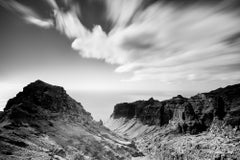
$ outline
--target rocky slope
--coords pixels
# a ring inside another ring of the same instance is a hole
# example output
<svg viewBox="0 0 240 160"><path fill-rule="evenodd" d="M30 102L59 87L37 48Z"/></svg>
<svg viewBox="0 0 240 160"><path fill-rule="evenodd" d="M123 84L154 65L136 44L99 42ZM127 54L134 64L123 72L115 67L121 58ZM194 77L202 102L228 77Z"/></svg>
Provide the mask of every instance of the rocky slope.
<svg viewBox="0 0 240 160"><path fill-rule="evenodd" d="M134 139L138 147L151 157L150 159L168 160L175 159L183 160L188 159L199 159L203 160L208 159L220 160L225 159L238 159L240 156L240 133L239 129L240 123L240 84L237 84L206 93L199 94L190 98L185 98L180 95L164 101L158 101L151 98L146 101L138 101L131 103L122 103L116 105L110 119L106 124L106 126L118 133L130 138Z"/></svg>
<svg viewBox="0 0 240 160"><path fill-rule="evenodd" d="M18 93L15 97L9 100L4 110L4 112L0 113L0 159L3 160L55 160L108 160L131 159L134 157L140 156L143 154L137 150L134 144L123 138L115 134L103 126L101 122L95 122L89 113L85 111L81 104L71 98L62 87L54 86L39 80L25 87L22 92Z"/></svg>

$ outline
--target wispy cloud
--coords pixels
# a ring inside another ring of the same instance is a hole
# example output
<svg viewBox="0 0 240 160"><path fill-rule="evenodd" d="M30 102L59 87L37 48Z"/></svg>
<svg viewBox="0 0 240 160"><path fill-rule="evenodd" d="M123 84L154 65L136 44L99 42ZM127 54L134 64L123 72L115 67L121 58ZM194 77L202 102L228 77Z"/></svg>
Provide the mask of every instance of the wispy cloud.
<svg viewBox="0 0 240 160"><path fill-rule="evenodd" d="M6 8L14 12L15 12L21 16L26 22L36 25L40 27L47 28L49 28L53 26L53 21L50 19L44 19L39 16L34 10L29 7L26 6L16 1L12 0L2 0L1 2L0 0L0 5L1 5Z"/></svg>
<svg viewBox="0 0 240 160"><path fill-rule="evenodd" d="M66 13L59 10L55 10L55 15L54 13L55 21L55 25L56 29L60 31L66 35L70 38L85 37L88 33L89 32L83 25L80 21L77 14L73 10L66 12Z"/></svg>
<svg viewBox="0 0 240 160"><path fill-rule="evenodd" d="M237 76L236 70L220 70L219 65L225 64L227 66L239 66L240 62L240 49L238 45L229 45L223 42L226 38L239 33L240 18L238 14L233 12L221 11L223 6L212 7L204 6L191 6L180 9L173 5L164 5L161 3L156 3L149 6L144 10L140 9L141 1L121 1L107 1L109 12L108 17L116 24L107 36L99 29L97 34L93 31L89 40L85 41L86 38L79 38L74 41L73 48L79 50L81 55L84 57L102 59L109 63L120 64L115 72L133 72L134 76L128 80L157 79L166 82L176 81L211 80L216 80L231 79L238 80L240 76Z"/></svg>
<svg viewBox="0 0 240 160"><path fill-rule="evenodd" d="M31 16L27 16L23 18L27 21L27 22L38 26L44 28L49 28L53 26L53 24L52 20L44 20Z"/></svg>
<svg viewBox="0 0 240 160"><path fill-rule="evenodd" d="M120 27L125 27L131 20L140 8L142 3L142 0L120 0L114 1L110 0L106 0L106 4L108 9L107 15L107 19L108 18L114 22L115 26Z"/></svg>
<svg viewBox="0 0 240 160"><path fill-rule="evenodd" d="M72 44L72 48L78 51L81 56L85 58L94 58L104 60L108 63L120 65L114 70L117 72L132 72L134 76L127 80L135 80L156 79L164 82L181 81L197 81L220 80L240 80L240 54L239 37L232 40L235 35L240 33L240 21L239 14L236 10L228 11L229 3L221 3L217 5L209 5L195 4L179 7L173 3L166 4L166 3L157 2L147 6L143 6L143 0L109 0L101 1L106 4L107 11L106 19L112 22L112 27L109 33L105 33L101 26L97 25L91 30L85 27L81 21L81 11L74 1L64 1L68 6L68 10L63 10L58 5L55 0L45 0L52 8L54 13L51 20L42 20L33 10L14 1L10 1L10 3L3 3L5 7L12 8L23 14L27 22L46 28L53 26L58 30L74 40Z"/></svg>

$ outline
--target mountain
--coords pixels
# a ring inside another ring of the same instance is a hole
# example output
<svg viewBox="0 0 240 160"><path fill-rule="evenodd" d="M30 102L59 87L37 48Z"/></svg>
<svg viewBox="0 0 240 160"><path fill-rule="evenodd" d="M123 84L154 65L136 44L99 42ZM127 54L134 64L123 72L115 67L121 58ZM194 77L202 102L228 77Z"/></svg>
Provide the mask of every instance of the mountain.
<svg viewBox="0 0 240 160"><path fill-rule="evenodd" d="M206 93L199 94L189 98L179 95L168 100L160 101L151 98L148 100L141 100L131 103L122 103L115 105L113 113L110 118L105 124L108 128L103 125L101 121L98 122L94 121L90 113L85 110L81 104L70 97L62 87L51 85L42 81L38 80L23 88L23 91L18 93L15 97L9 100L3 112L0 112L0 160L122 160L137 160L141 159L150 160L204 160L208 159L213 160L238 160L240 156L240 84L234 85L219 89Z"/></svg>
<svg viewBox="0 0 240 160"><path fill-rule="evenodd" d="M98 122L94 121L90 113L85 110L82 105L70 97L62 87L51 85L39 80L38 80L23 88L23 91L19 93L13 98L9 100L3 112L0 113L0 159L3 160L108 160L131 159L143 155L136 147L133 142L114 133L102 125L102 122Z"/></svg>
<svg viewBox="0 0 240 160"><path fill-rule="evenodd" d="M144 152L144 154L149 155L148 159L158 160L187 160L204 160L208 159L213 160L237 160L240 156L240 84L224 87L210 92L199 94L189 98L186 98L180 95L168 100L162 101L155 100L152 98L146 101L142 100L131 103L122 103L115 105L113 113L105 125L118 134L135 140L137 147Z"/></svg>

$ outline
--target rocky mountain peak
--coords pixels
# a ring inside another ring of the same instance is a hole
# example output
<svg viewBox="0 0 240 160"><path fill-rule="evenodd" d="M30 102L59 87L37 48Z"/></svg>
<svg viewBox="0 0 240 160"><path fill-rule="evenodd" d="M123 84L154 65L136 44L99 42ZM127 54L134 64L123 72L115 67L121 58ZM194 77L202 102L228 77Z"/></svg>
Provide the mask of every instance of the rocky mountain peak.
<svg viewBox="0 0 240 160"><path fill-rule="evenodd" d="M147 103L152 104L155 102L154 98L152 96L147 102Z"/></svg>

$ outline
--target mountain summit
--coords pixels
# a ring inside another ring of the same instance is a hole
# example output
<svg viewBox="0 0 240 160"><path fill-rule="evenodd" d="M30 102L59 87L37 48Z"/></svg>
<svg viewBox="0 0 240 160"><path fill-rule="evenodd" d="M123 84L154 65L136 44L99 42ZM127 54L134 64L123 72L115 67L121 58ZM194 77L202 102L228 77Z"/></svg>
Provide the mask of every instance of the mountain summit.
<svg viewBox="0 0 240 160"><path fill-rule="evenodd" d="M133 143L115 134L103 126L102 123L94 121L90 114L84 109L82 105L70 97L62 87L51 85L42 81L38 80L23 88L23 91L19 93L13 98L9 100L0 118L0 160L24 160L28 159L37 160L84 160L97 159L106 160L111 159L115 160L124 159L130 159L134 157L143 155L138 151Z"/></svg>
<svg viewBox="0 0 240 160"><path fill-rule="evenodd" d="M23 91L19 93L13 98L9 100L5 108L4 107L4 112L7 117L13 121L23 122L24 121L35 120L58 119L62 119L79 121L92 121L93 119L89 112L85 111L81 104L77 102L68 95L67 96L66 92L63 87L55 86L51 85L40 80L34 82L23 88Z"/></svg>

